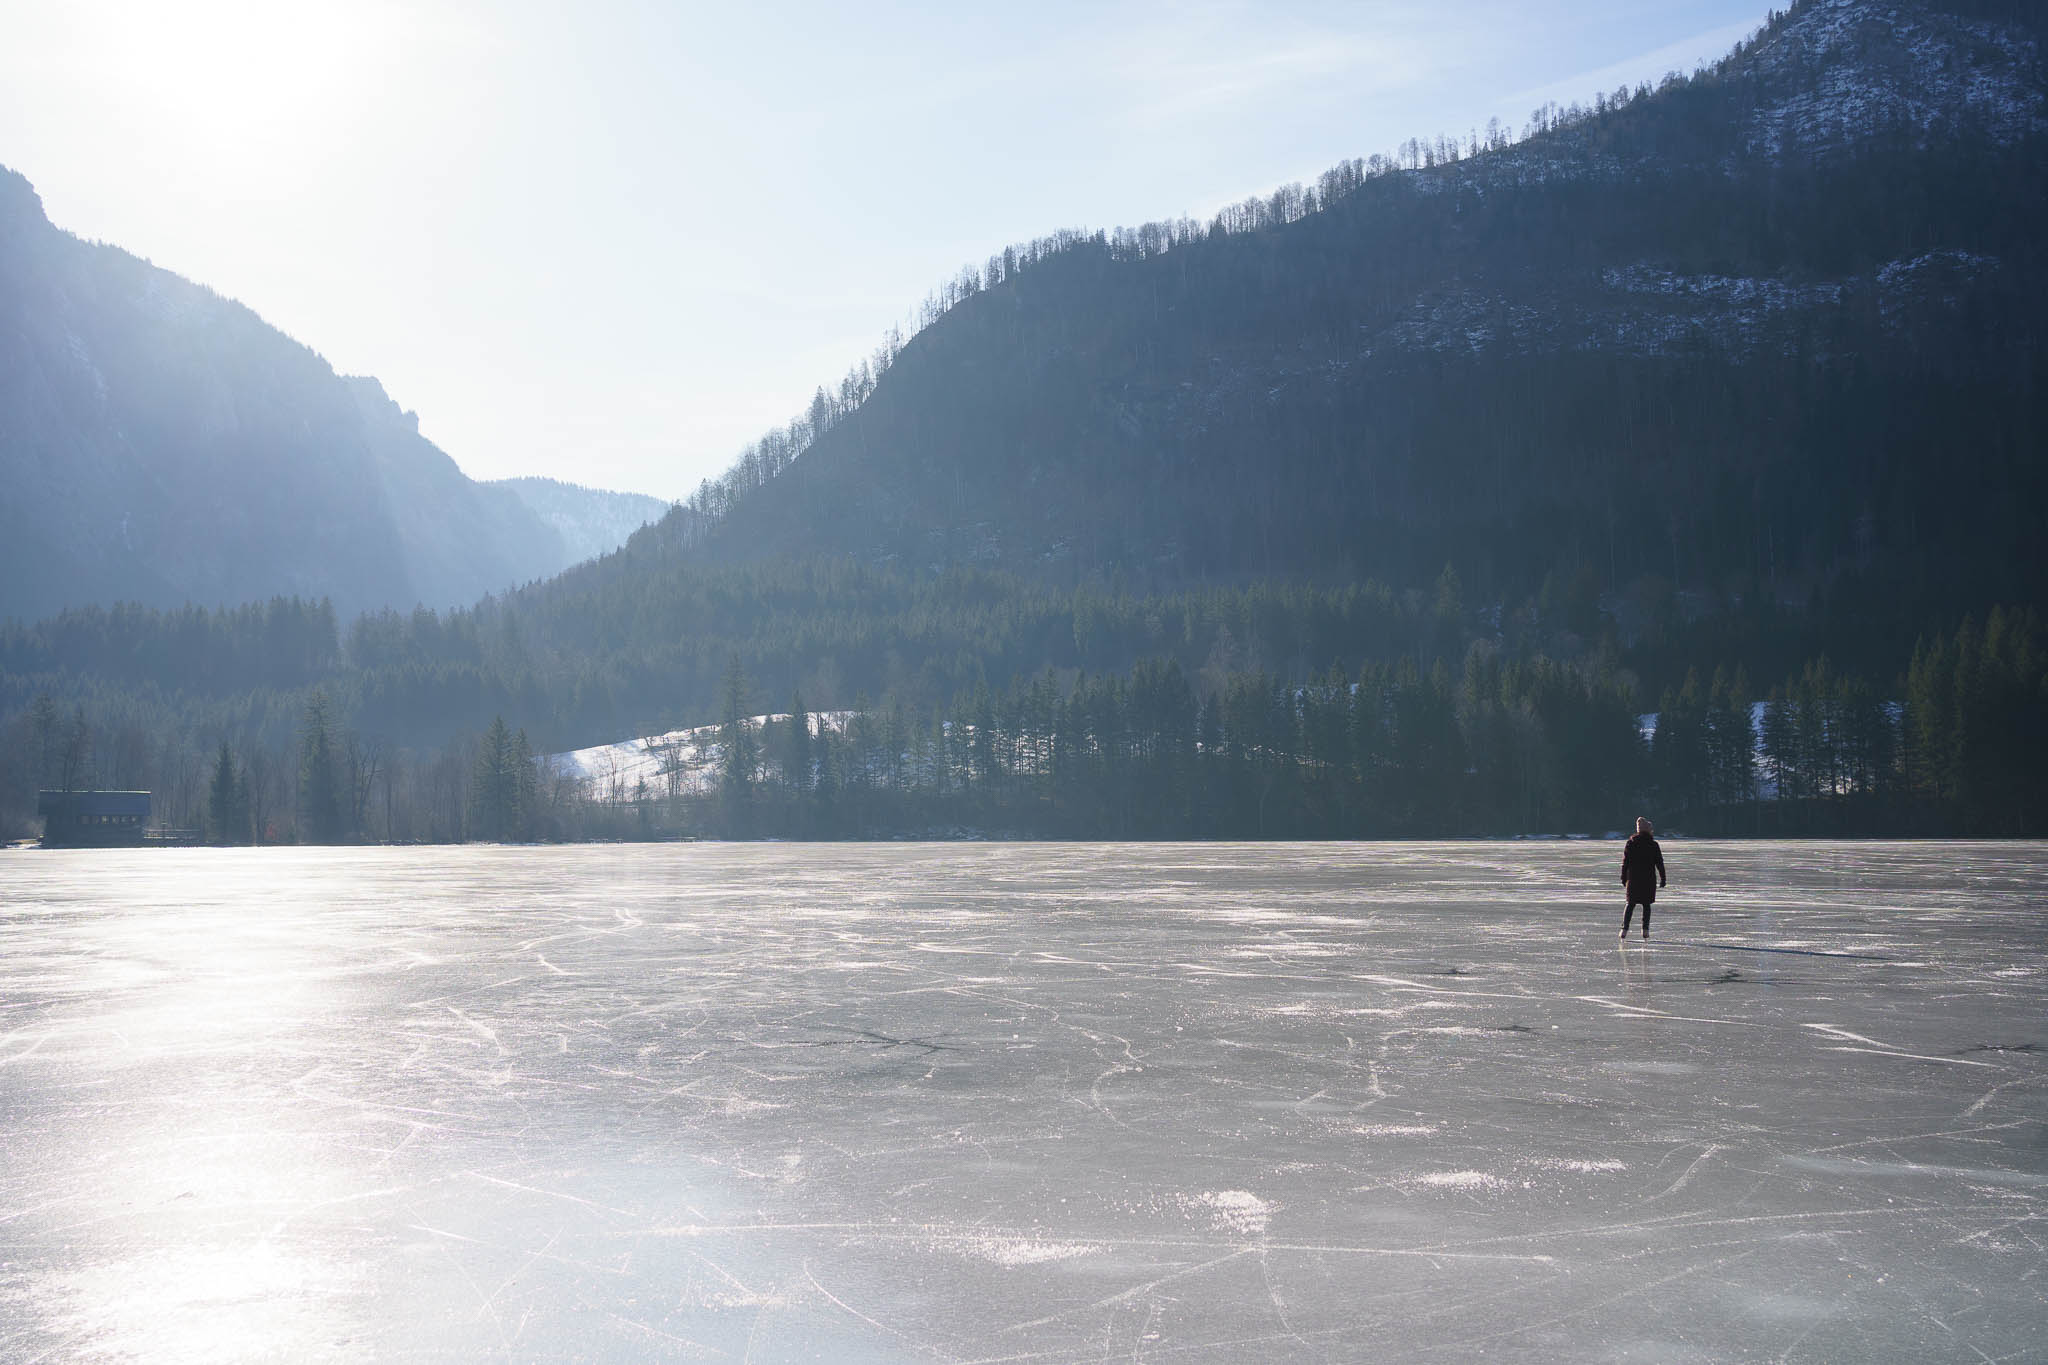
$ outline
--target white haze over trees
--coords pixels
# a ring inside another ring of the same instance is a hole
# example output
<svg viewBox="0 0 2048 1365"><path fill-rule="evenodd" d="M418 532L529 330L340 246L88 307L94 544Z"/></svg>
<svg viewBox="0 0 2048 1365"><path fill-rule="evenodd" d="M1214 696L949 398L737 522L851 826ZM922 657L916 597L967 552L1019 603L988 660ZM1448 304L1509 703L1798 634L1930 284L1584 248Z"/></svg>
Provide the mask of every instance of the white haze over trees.
<svg viewBox="0 0 2048 1365"><path fill-rule="evenodd" d="M90 0L11 13L0 55L0 158L34 181L58 226L121 245L241 301L348 372L372 374L472 476L552 475L674 499L721 471L764 430L787 423L896 327L914 328L919 299L1002 245L1053 231L1194 216L1417 137L1484 135L1490 118L1518 132L1535 110L1714 59L1765 17L1754 0L1433 3L1047 6L991 13L942 7L681 7L665 5L293 4Z"/></svg>

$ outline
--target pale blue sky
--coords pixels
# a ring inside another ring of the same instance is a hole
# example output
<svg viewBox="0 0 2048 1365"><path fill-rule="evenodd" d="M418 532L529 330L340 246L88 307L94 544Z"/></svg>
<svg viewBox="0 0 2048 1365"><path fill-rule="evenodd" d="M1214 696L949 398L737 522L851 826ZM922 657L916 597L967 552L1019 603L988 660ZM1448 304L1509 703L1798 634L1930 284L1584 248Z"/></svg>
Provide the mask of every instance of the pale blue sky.
<svg viewBox="0 0 2048 1365"><path fill-rule="evenodd" d="M674 497L724 468L744 442L791 416L963 264L1057 227L1109 227L1215 208L1415 136L1470 132L1495 115L1518 129L1545 98L1566 101L1718 56L1765 17L1752 0L1446 0L1369 3L706 6L598 0L577 4L267 0L0 0L0 160L30 177L59 227L119 245L242 301L349 373L372 373L474 477L532 473Z"/></svg>

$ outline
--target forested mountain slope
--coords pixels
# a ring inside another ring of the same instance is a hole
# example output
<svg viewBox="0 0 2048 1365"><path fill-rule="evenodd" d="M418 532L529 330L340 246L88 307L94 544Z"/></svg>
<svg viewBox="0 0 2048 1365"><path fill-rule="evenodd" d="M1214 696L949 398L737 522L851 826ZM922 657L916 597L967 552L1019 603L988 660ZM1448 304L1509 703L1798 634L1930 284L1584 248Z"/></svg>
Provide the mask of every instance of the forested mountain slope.
<svg viewBox="0 0 2048 1365"><path fill-rule="evenodd" d="M1062 238L968 272L885 372L832 396L641 540L624 562L734 563L821 552L913 568L968 562L1063 584L1104 580L1150 589L1276 575L1426 586L1454 562L1470 599L1510 607L1590 572L1608 597L1719 602L1751 585L1795 605L1824 590L1892 616L2043 596L2043 318L2048 299L2048 107L2038 7L2004 0L1806 0L1709 72L1599 98L1591 109L1538 111L1527 136L1411 146L1201 223Z"/></svg>
<svg viewBox="0 0 2048 1365"><path fill-rule="evenodd" d="M127 600L159 605L236 603L283 593L332 598L344 614L379 606L456 605L557 571L572 562L560 534L513 492L469 480L372 379L343 379L320 357L240 305L110 246L88 243L52 227L28 181L0 167L0 616L32 619L66 606Z"/></svg>

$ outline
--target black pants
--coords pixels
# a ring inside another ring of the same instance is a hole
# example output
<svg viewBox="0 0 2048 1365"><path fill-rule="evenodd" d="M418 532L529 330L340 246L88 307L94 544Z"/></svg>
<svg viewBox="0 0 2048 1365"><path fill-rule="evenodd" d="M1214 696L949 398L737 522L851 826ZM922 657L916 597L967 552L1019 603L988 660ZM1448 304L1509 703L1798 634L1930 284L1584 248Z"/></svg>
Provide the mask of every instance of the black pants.
<svg viewBox="0 0 2048 1365"><path fill-rule="evenodd" d="M1624 921L1621 932L1624 937L1628 932L1637 902L1631 899L1625 908ZM1652 904L1647 901L1641 902L1643 918L1643 933L1646 938L1649 933Z"/></svg>

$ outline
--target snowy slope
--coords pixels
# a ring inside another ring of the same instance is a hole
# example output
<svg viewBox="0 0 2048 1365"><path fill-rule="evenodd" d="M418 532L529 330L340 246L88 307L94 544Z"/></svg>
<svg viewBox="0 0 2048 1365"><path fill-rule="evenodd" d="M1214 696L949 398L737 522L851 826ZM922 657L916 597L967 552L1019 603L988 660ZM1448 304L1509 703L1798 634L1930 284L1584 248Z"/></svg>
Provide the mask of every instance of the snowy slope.
<svg viewBox="0 0 2048 1365"><path fill-rule="evenodd" d="M1761 98L1747 120L1747 141L1752 152L1776 159L1795 152L1849 148L1861 140L1905 130L1920 140L1941 129L1967 130L2005 144L2048 130L2048 98L2044 98L2042 58L2038 37L2018 25L1951 13L1927 4L1877 0L1808 0L1743 56L1745 74L1759 83Z"/></svg>
<svg viewBox="0 0 2048 1365"><path fill-rule="evenodd" d="M703 794L715 788L723 750L719 740L720 726L710 724L544 756L541 762L553 771L577 778L598 800L627 800L643 793L658 796ZM842 733L853 711L835 711L810 714L812 733ZM790 719L786 712L752 717L749 723L757 733L769 722L784 723Z"/></svg>

